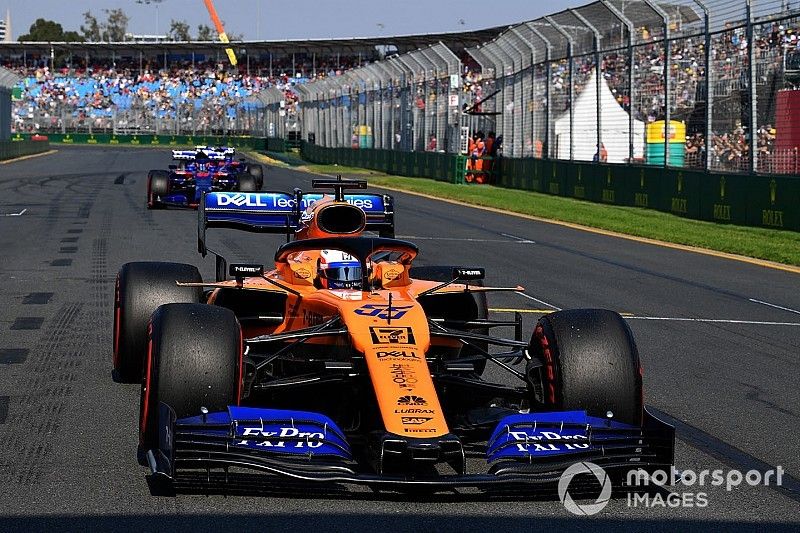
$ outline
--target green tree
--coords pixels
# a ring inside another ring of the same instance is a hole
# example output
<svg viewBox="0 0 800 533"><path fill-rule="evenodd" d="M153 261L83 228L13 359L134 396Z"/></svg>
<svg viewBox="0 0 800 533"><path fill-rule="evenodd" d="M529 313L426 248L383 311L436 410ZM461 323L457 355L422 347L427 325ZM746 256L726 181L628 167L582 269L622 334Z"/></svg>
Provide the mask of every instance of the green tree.
<svg viewBox="0 0 800 533"><path fill-rule="evenodd" d="M127 32L127 27L130 19L120 7L116 9L105 9L103 10L107 17L107 21L103 24L104 30L104 35L106 41L113 42L121 42L125 40L125 36Z"/></svg>
<svg viewBox="0 0 800 533"><path fill-rule="evenodd" d="M54 21L38 18L30 27L28 33L19 37L19 41L29 41L70 42L83 41L80 35L73 31L69 31L65 32L60 24Z"/></svg>
<svg viewBox="0 0 800 533"><path fill-rule="evenodd" d="M170 28L168 33L168 37L172 40L177 41L191 41L190 28L189 24L184 21L171 20L170 24Z"/></svg>
<svg viewBox="0 0 800 533"><path fill-rule="evenodd" d="M90 11L83 13L84 24L79 28L86 40L93 42L120 42L125 40L129 18L122 9L103 9L107 19L101 23Z"/></svg>
<svg viewBox="0 0 800 533"><path fill-rule="evenodd" d="M101 42L103 37L102 34L101 27L96 17L89 11L83 13L84 23L80 26L80 30L86 40L90 42Z"/></svg>
<svg viewBox="0 0 800 533"><path fill-rule="evenodd" d="M202 24L198 25L197 41L212 41L216 39L216 34L209 25Z"/></svg>

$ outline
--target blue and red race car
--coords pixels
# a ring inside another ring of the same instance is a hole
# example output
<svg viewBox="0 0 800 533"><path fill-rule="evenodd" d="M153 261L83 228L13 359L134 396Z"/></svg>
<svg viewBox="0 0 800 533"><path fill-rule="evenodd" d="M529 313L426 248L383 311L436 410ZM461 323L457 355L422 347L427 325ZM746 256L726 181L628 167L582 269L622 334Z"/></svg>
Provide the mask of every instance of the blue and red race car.
<svg viewBox="0 0 800 533"><path fill-rule="evenodd" d="M193 150L173 150L172 156L176 163L169 166L169 170L152 170L148 173L147 190L147 203L148 209L164 207L197 207L204 192L233 191L250 192L260 190L263 183L263 169L260 165L247 163L245 159L236 159L233 148L200 146Z"/></svg>

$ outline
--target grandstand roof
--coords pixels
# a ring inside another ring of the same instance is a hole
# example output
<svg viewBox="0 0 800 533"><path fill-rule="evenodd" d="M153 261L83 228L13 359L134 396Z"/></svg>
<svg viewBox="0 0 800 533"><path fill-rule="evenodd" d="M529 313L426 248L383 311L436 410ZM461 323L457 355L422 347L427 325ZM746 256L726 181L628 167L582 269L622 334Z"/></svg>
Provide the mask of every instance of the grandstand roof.
<svg viewBox="0 0 800 533"><path fill-rule="evenodd" d="M229 44L218 42L205 42L195 41L146 43L128 42L93 42L89 43L77 42L20 42L0 43L0 54L39 53L49 54L51 47L64 51L98 53L109 53L113 51L120 54L145 52L149 54L178 53L207 53L229 48L240 50L246 50L248 54L270 53L277 55L296 53L312 53L323 54L373 52L376 47L391 47L402 53L441 42L455 51L491 40L504 30L505 25L478 30L465 32L449 32L391 36L295 40L239 41Z"/></svg>

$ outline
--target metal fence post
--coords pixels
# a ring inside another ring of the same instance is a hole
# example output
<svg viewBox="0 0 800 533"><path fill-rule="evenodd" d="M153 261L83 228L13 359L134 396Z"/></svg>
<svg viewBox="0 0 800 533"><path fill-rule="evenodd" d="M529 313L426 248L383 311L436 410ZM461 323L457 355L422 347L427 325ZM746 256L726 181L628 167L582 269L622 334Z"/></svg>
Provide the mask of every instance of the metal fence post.
<svg viewBox="0 0 800 533"><path fill-rule="evenodd" d="M574 93L574 59L573 55L574 47L574 41L571 35L567 32L550 16L545 16L544 19L566 39L567 45L567 55L569 75L569 96L570 108L569 112L570 132L570 161L574 161L574 100L575 102Z"/></svg>
<svg viewBox="0 0 800 533"><path fill-rule="evenodd" d="M537 35L545 44L545 73L546 77L545 92L546 109L545 118L545 139L543 144L542 153L544 159L550 159L551 141L552 111L551 90L550 90L552 75L552 44L548 38L532 24L528 23L527 25L535 35Z"/></svg>
<svg viewBox="0 0 800 533"><path fill-rule="evenodd" d="M647 5L662 18L663 22L664 42L664 66L663 70L664 82L665 109L664 138L664 167L669 167L670 139L671 117L671 104L670 106L671 92L670 88L671 44L670 37L669 16L659 5L650 0L642 0Z"/></svg>
<svg viewBox="0 0 800 533"><path fill-rule="evenodd" d="M756 172L758 163L757 154L757 139L756 135L757 125L757 73L755 65L756 57L756 49L754 45L754 37L752 0L746 0L746 12L747 16L746 29L748 52L748 58L749 110L749 170L752 174Z"/></svg>
<svg viewBox="0 0 800 533"><path fill-rule="evenodd" d="M598 162L600 162L601 148L603 144L602 139L602 110L601 95L602 79L601 64L600 45L601 35L597 28L588 21L584 16L574 9L568 10L588 28L593 32L593 43L595 58L595 76L597 134L597 146Z"/></svg>
<svg viewBox="0 0 800 533"><path fill-rule="evenodd" d="M628 134L629 138L629 162L633 162L635 157L634 128L635 123L634 114L634 99L633 95L634 83L634 54L633 39L635 28L633 22L629 19L623 13L607 0L601 0L601 3L622 23L626 26L627 30L626 48L628 67L627 78L629 101L629 107L628 111L629 119L629 130Z"/></svg>

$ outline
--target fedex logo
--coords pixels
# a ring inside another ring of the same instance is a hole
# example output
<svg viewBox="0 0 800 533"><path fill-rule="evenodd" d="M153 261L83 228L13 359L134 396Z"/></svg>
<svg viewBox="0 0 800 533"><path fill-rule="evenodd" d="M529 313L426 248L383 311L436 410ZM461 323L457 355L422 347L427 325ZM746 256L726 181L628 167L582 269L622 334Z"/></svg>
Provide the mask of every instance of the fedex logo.
<svg viewBox="0 0 800 533"><path fill-rule="evenodd" d="M244 427L242 433L243 437L253 436L260 437L274 437L274 439L266 440L258 440L252 443L256 446L268 448L320 448L324 443L324 435L320 432L304 432L292 427L282 427L277 431L269 431L265 430L260 427ZM236 442L237 445L247 446L251 441L245 439ZM288 441L282 439L292 439Z"/></svg>
<svg viewBox="0 0 800 533"><path fill-rule="evenodd" d="M590 443L581 441L588 441L588 436L578 434L572 435L566 435L556 432L542 431L540 435L531 435L523 431L509 431L510 438L516 441L516 446L520 452L541 452L566 450L587 449ZM563 441L561 442L553 443L557 441Z"/></svg>
<svg viewBox="0 0 800 533"><path fill-rule="evenodd" d="M357 315L376 317L382 319L398 319L404 316L414 306L391 306L391 314L388 305L380 304L366 304L355 311Z"/></svg>

